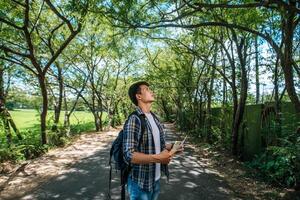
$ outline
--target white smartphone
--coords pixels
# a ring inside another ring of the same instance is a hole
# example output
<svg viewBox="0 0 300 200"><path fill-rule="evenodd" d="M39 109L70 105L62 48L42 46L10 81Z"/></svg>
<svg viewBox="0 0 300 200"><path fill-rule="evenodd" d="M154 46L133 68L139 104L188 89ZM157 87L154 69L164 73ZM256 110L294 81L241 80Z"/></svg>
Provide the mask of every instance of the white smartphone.
<svg viewBox="0 0 300 200"><path fill-rule="evenodd" d="M180 144L181 145L183 145L187 137L186 135L184 139Z"/></svg>
<svg viewBox="0 0 300 200"><path fill-rule="evenodd" d="M176 152L180 149L181 145L182 147L184 143L187 137L188 136L186 136L183 141L179 142L181 141L176 141L173 145L172 151L175 152Z"/></svg>

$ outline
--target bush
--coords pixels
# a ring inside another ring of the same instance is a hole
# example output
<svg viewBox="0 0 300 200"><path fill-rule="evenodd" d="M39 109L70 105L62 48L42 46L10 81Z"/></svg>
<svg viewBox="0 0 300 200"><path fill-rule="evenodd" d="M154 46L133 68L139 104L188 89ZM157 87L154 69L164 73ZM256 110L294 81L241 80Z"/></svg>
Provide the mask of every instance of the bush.
<svg viewBox="0 0 300 200"><path fill-rule="evenodd" d="M14 146L10 148L0 148L0 162L6 161L9 160L13 161L18 160L23 160L32 159L38 157L48 151L48 146L44 145L37 145L39 146L27 144L21 144L23 145Z"/></svg>
<svg viewBox="0 0 300 200"><path fill-rule="evenodd" d="M82 123L74 125L71 125L70 130L70 131L74 136L74 134L78 134L85 131L95 130L95 126L94 122L89 122L87 123Z"/></svg>
<svg viewBox="0 0 300 200"><path fill-rule="evenodd" d="M60 132L61 130L57 132L48 132L47 137L48 135L48 144L52 146L62 146L66 145L69 141L68 138L64 136L62 132Z"/></svg>
<svg viewBox="0 0 300 200"><path fill-rule="evenodd" d="M37 157L47 152L50 147L59 146L63 146L69 142L69 138L66 135L66 131L59 123L58 127L58 131L54 132L49 130L47 132L48 141L48 145L41 145L40 130L39 125L33 126L32 128L20 131L22 136L23 136L23 140L19 140L13 133L12 143L10 147L6 144L6 137L3 131L0 131L0 162L9 161L7 160L14 161L32 159ZM92 122L87 123L83 122L76 125L71 125L71 129L70 131L72 135L83 133L81 132L87 131L94 130L94 123ZM51 121L48 121L49 129L51 126Z"/></svg>
<svg viewBox="0 0 300 200"><path fill-rule="evenodd" d="M11 149L7 148L0 148L0 162L2 162L8 160L18 160L17 155L16 156L15 152L11 151Z"/></svg>
<svg viewBox="0 0 300 200"><path fill-rule="evenodd" d="M25 160L32 159L38 157L43 154L47 152L48 150L48 146L46 145L31 145L25 144L27 145L22 145L16 146L14 150L16 154L17 156L18 154L18 159L16 160L22 160L27 159Z"/></svg>
<svg viewBox="0 0 300 200"><path fill-rule="evenodd" d="M246 165L250 166L250 167L258 169L260 174L263 178L267 178L268 181L282 186L293 187L296 183L299 176L299 168L297 167L299 163L297 152L298 152L295 146L293 147L287 147L271 146L266 149L266 151L258 156L251 162Z"/></svg>

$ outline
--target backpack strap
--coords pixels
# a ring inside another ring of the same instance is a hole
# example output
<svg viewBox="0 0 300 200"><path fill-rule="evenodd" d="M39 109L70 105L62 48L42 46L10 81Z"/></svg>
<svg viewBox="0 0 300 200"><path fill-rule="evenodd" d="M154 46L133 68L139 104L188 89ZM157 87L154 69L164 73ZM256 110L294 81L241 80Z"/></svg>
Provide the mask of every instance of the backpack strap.
<svg viewBox="0 0 300 200"><path fill-rule="evenodd" d="M141 122L141 133L140 137L138 141L138 148L140 151L140 147L141 143L145 130L146 127L145 114L138 114L136 110L134 113L134 114L138 116Z"/></svg>

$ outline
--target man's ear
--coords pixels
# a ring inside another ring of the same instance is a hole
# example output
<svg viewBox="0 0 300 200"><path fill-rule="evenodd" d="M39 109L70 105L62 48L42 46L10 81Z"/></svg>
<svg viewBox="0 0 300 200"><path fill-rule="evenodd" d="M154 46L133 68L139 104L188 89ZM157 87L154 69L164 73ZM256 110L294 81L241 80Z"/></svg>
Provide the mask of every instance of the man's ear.
<svg viewBox="0 0 300 200"><path fill-rule="evenodd" d="M140 94L136 94L136 99L139 100L141 99L141 95Z"/></svg>

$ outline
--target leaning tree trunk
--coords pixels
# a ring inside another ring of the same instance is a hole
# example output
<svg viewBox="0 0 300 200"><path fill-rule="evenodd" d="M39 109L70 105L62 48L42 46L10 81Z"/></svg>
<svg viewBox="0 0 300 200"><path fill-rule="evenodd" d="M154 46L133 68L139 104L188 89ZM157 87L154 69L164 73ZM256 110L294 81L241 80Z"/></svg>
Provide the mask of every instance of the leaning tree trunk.
<svg viewBox="0 0 300 200"><path fill-rule="evenodd" d="M3 77L4 73L4 69L3 66L0 66L0 113L3 124L3 125L7 140L7 143L10 147L12 140L11 128L10 130L11 127L16 134L19 140L23 139L18 129L11 116L9 112L5 106L6 98L6 94L7 94L4 89L4 81Z"/></svg>

